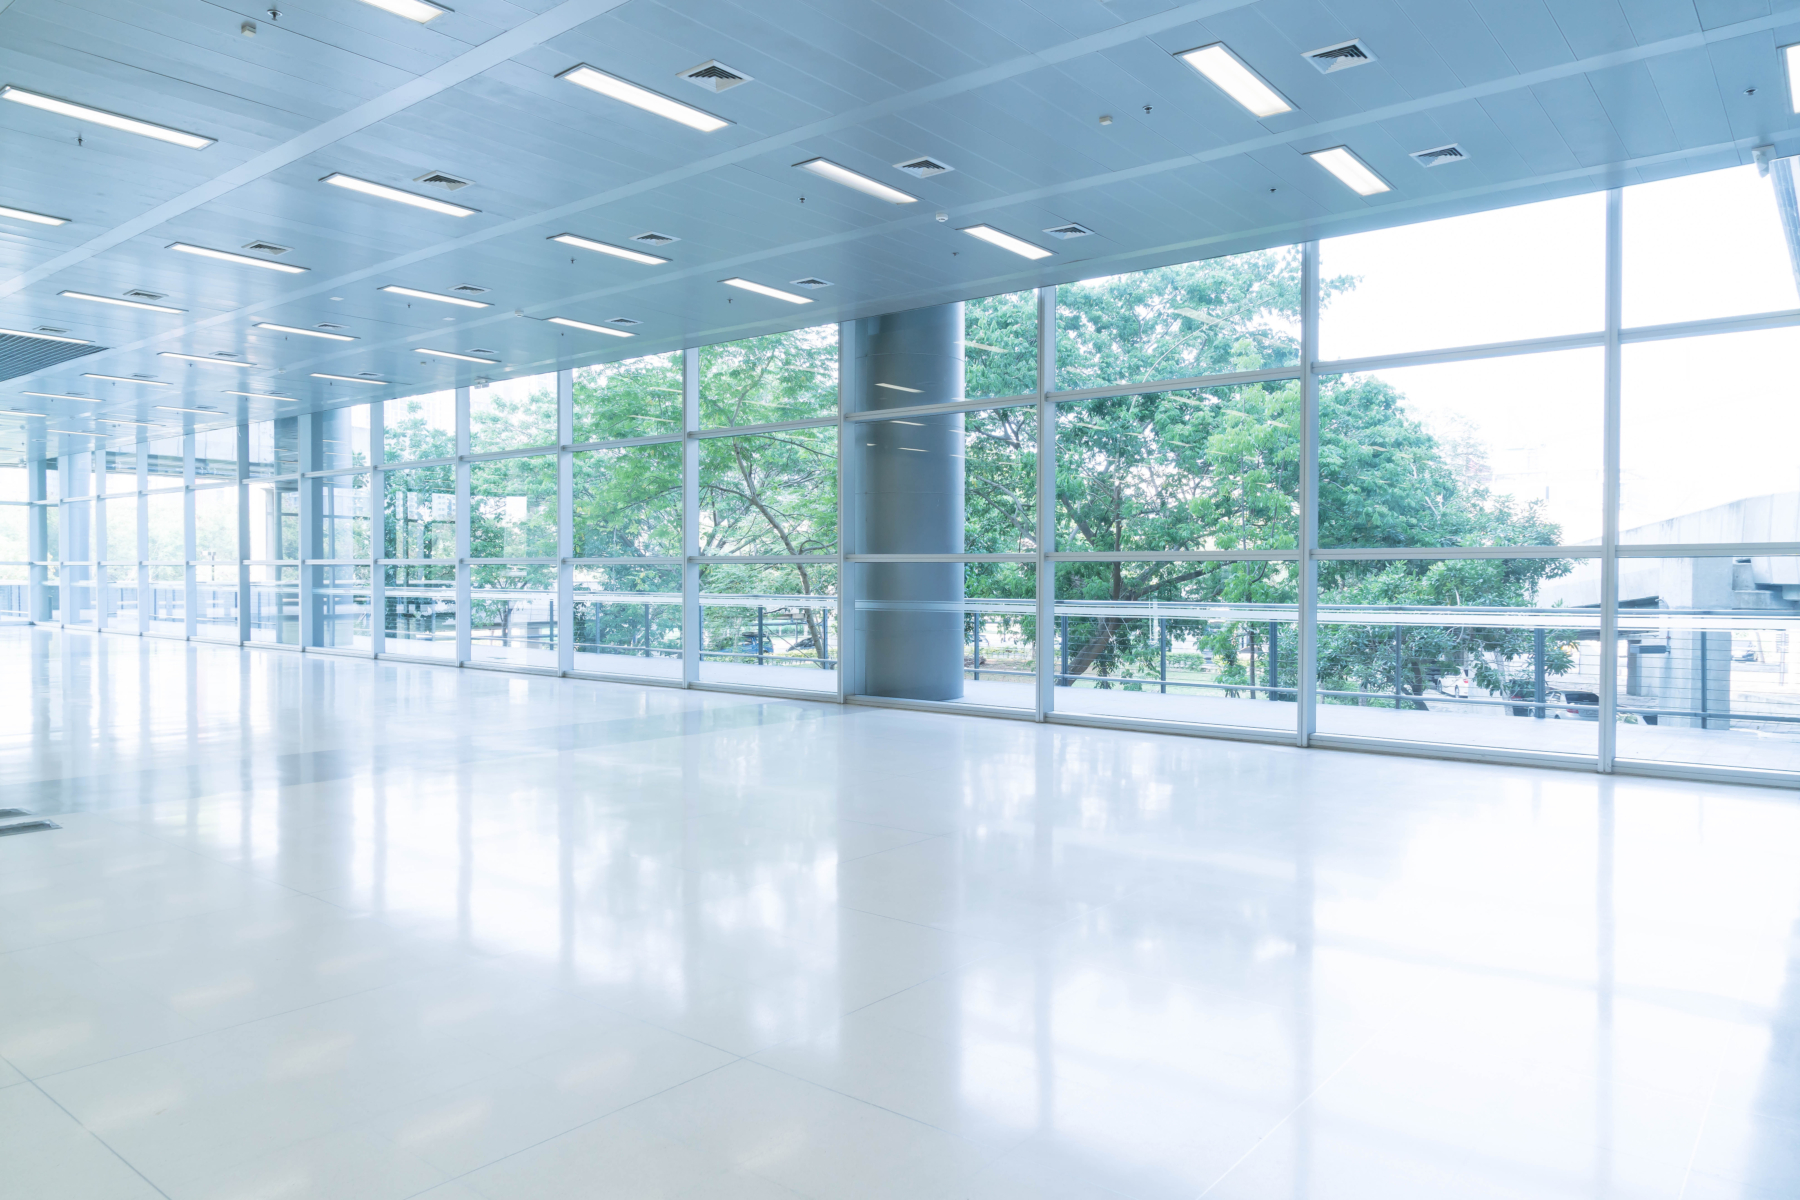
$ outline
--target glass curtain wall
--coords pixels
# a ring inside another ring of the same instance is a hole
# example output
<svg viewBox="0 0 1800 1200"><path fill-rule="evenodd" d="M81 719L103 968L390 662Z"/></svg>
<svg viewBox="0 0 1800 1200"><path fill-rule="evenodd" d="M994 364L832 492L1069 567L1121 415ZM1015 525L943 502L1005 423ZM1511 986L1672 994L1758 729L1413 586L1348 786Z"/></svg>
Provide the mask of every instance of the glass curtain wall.
<svg viewBox="0 0 1800 1200"><path fill-rule="evenodd" d="M1318 745L1800 783L1800 455L1791 365L1800 349L1800 246L1789 160L1491 212L298 417L112 443L0 468L0 619L927 707Z"/></svg>

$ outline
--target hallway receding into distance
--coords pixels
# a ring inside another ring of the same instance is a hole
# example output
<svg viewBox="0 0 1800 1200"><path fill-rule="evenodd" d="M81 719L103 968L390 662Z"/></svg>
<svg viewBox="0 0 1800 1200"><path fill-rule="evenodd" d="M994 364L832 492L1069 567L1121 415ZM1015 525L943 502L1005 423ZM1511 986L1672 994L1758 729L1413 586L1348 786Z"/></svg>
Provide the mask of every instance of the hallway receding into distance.
<svg viewBox="0 0 1800 1200"><path fill-rule="evenodd" d="M3 800L63 829L0 839L0 1194L49 1198L408 1197L962 1198L1581 1197L1772 1200L1799 1192L1800 808L1781 790L1340 752L42 629L0 629Z"/></svg>

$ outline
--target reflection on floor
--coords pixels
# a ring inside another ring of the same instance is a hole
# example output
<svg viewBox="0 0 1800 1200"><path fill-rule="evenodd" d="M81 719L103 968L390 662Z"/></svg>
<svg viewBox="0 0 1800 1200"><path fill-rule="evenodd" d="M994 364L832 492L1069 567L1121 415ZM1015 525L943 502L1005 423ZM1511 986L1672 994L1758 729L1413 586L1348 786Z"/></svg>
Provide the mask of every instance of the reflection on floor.
<svg viewBox="0 0 1800 1200"><path fill-rule="evenodd" d="M0 629L0 797L65 826L0 841L0 1192L46 1198L555 1200L560 1197L973 1200L1557 1197L1771 1200L1800 1195L1800 805L1786 792L1426 761L74 633Z"/></svg>

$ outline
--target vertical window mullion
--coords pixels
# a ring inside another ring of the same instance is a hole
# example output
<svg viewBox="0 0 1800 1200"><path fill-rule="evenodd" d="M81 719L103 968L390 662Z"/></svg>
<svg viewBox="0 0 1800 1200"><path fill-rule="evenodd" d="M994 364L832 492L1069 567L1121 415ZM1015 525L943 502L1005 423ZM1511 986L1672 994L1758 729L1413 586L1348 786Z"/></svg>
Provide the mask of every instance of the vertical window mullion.
<svg viewBox="0 0 1800 1200"><path fill-rule="evenodd" d="M1302 296L1301 365L1302 405L1300 427L1300 556L1298 567L1298 642L1296 658L1296 745L1307 747L1316 728L1318 581L1319 503L1319 447L1320 431L1319 380L1315 369L1318 357L1320 306L1320 249L1317 241L1309 241L1302 246ZM1278 658L1272 676L1279 678Z"/></svg>
<svg viewBox="0 0 1800 1200"><path fill-rule="evenodd" d="M246 645L252 640L251 619L251 569L247 564L250 554L249 454L250 426L247 421L238 424L236 428L237 487L236 492L237 516L237 545L238 641Z"/></svg>
<svg viewBox="0 0 1800 1200"><path fill-rule="evenodd" d="M137 632L141 635L147 632L151 612L150 597L151 570L147 564L149 556L149 505L147 493L148 481L149 440L140 440L136 445L137 505L136 544L137 614Z"/></svg>
<svg viewBox="0 0 1800 1200"><path fill-rule="evenodd" d="M841 322L838 326L839 348L838 411L838 542L837 565L838 591L838 625L836 651L837 696L840 703L861 691L856 675L856 593L855 566L846 561L846 556L858 553L860 548L856 540L858 475L853 444L854 428L844 420L849 398L858 394L863 382L857 376L855 322Z"/></svg>
<svg viewBox="0 0 1800 1200"><path fill-rule="evenodd" d="M460 664L472 660L472 582L469 560L471 543L470 480L470 465L467 460L471 443L469 386L455 388L456 431L455 435L456 459L454 466L455 510L456 514L455 549L456 659Z"/></svg>
<svg viewBox="0 0 1800 1200"><path fill-rule="evenodd" d="M682 574L682 647L684 684L698 682L703 625L699 599L700 565L694 560L698 556L700 443L696 435L700 425L700 368L698 347L690 347L683 350L683 452L682 485L683 505L682 528L683 561Z"/></svg>
<svg viewBox="0 0 1800 1200"><path fill-rule="evenodd" d="M1054 709L1056 680L1055 572L1047 556L1054 551L1056 476L1056 409L1047 396L1055 387L1056 357L1056 287L1052 286L1037 289L1038 363L1036 415L1038 426L1037 464L1036 609L1036 691L1035 718L1042 722Z"/></svg>
<svg viewBox="0 0 1800 1200"><path fill-rule="evenodd" d="M297 451L299 476L297 487L299 515L297 589L300 622L299 643L302 650L317 645L319 632L315 584L319 568L308 563L319 556L318 480L306 474L316 468L316 416L310 413L299 417L297 424Z"/></svg>
<svg viewBox="0 0 1800 1200"><path fill-rule="evenodd" d="M385 452L385 405L379 401L369 404L368 432L369 442L368 526L370 573L369 602L369 646L372 657L385 653L386 606L385 579L386 568L382 564L385 548L385 474L383 467Z"/></svg>
<svg viewBox="0 0 1800 1200"><path fill-rule="evenodd" d="M1604 774L1612 772L1616 741L1618 630L1618 560L1620 481L1620 455L1623 193L1616 188L1607 192L1605 238L1605 343L1602 481L1603 524L1602 528L1600 668L1599 689L1598 770Z"/></svg>
<svg viewBox="0 0 1800 1200"><path fill-rule="evenodd" d="M557 662L559 671L568 672L574 668L573 574L574 538L574 517L571 443L573 439L572 387L573 369L566 368L558 371L556 379L558 445L557 472L557 553L559 561L557 578L556 621Z"/></svg>
<svg viewBox="0 0 1800 1200"><path fill-rule="evenodd" d="M196 557L197 548L195 500L196 460L198 453L198 438L190 429L183 438L184 455L183 524L184 554L184 634L190 640L196 636L198 597Z"/></svg>

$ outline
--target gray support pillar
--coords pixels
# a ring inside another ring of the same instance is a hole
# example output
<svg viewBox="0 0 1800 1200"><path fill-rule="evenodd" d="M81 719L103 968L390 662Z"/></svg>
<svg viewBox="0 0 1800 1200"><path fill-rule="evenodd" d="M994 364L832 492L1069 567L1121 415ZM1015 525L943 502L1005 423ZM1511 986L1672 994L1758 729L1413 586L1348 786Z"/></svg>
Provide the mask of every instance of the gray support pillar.
<svg viewBox="0 0 1800 1200"><path fill-rule="evenodd" d="M957 413L860 424L856 543L863 554L962 554L964 547L964 417ZM924 700L957 700L963 696L964 566L959 562L864 563L859 598L866 606L857 627L862 679L869 695ZM956 400L963 395L963 306L961 302L860 320L855 324L858 392L854 408L863 412Z"/></svg>

